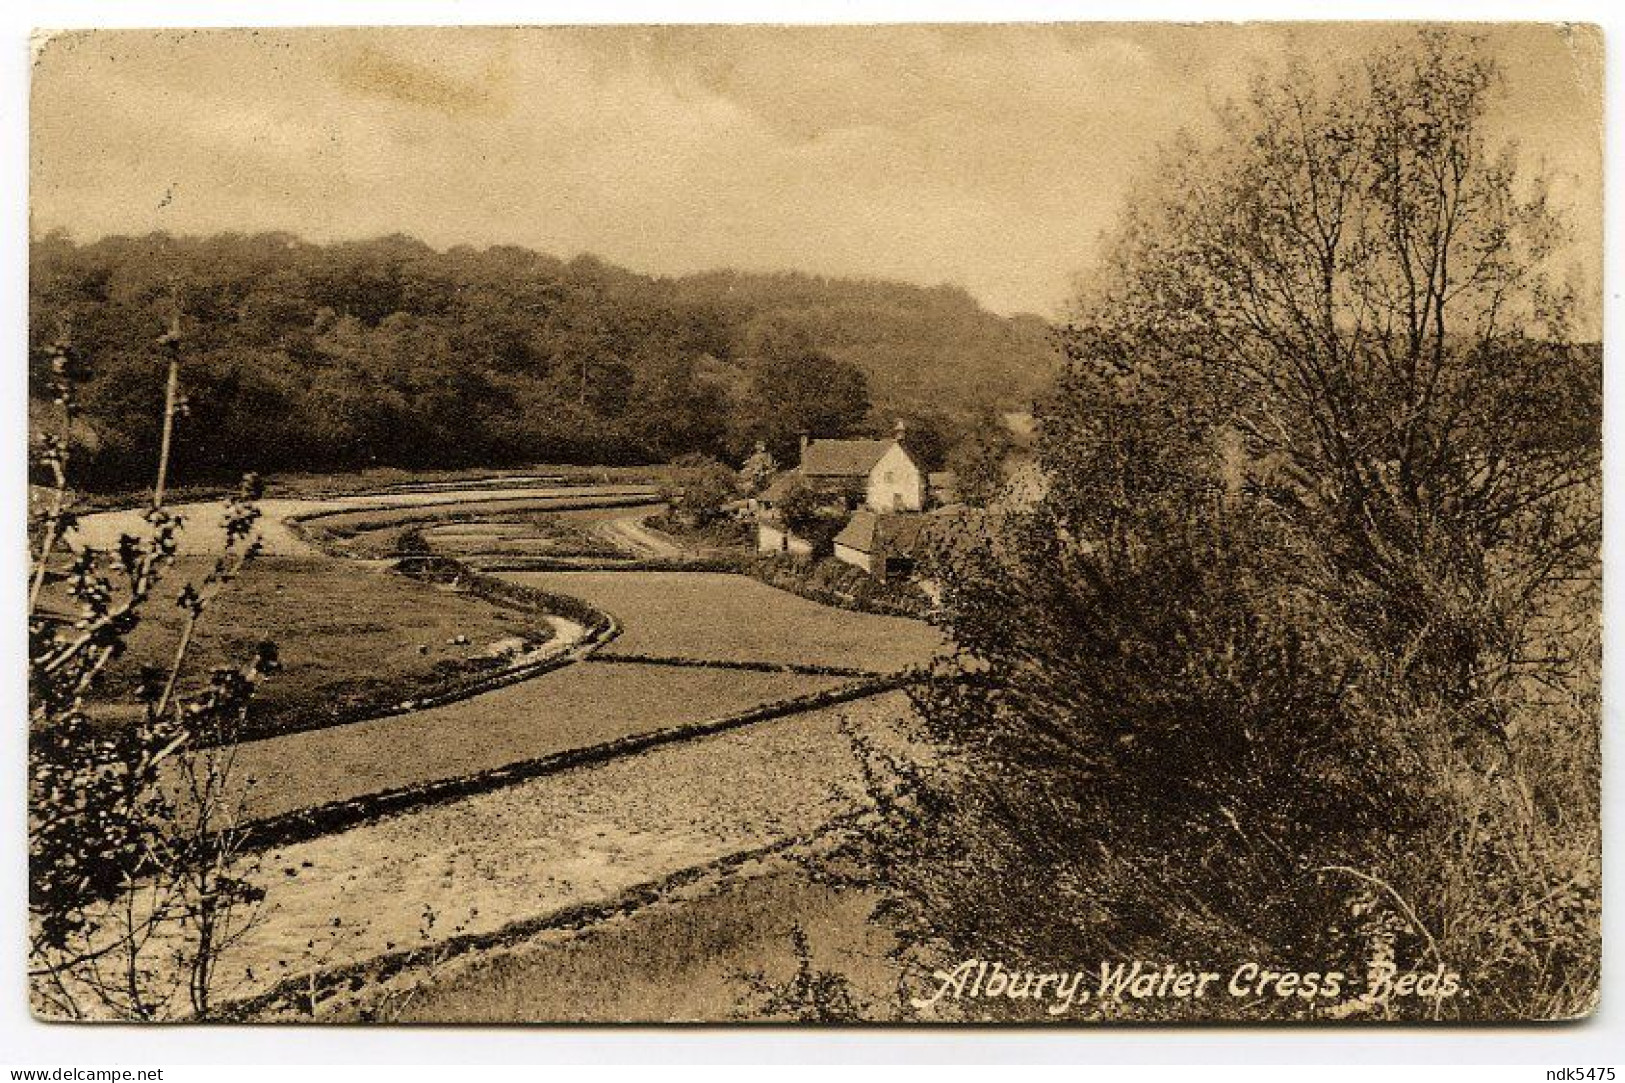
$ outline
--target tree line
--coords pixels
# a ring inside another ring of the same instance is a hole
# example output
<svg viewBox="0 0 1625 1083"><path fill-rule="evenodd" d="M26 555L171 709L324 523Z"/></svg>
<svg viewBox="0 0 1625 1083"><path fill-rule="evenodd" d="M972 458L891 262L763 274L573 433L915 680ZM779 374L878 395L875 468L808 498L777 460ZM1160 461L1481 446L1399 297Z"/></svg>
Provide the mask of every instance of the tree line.
<svg viewBox="0 0 1625 1083"><path fill-rule="evenodd" d="M786 274L748 275L727 270L673 279L638 275L586 255L566 262L520 247L434 249L407 236L317 246L287 234L112 237L83 245L57 232L33 240L30 273L31 388L42 389L49 344L67 335L90 365L76 434L80 484L97 488L135 487L156 448L160 420L151 406L164 378L156 342L178 309L187 348L183 379L188 414L208 422L188 425L173 468L180 482L228 479L246 471L324 471L376 466L419 468L547 462L636 463L700 454L738 461L760 440L792 463L798 431L834 437L888 431L895 416L917 417L934 430L970 416L970 405L1019 404L1053 368L1046 326L1033 318L1010 320L985 312L962 290Z"/></svg>

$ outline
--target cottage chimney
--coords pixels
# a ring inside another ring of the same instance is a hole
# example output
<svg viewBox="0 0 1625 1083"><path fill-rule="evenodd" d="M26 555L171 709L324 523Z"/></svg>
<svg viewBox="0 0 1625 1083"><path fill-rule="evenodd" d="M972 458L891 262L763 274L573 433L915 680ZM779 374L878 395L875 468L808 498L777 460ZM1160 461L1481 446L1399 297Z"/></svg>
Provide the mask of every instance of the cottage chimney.
<svg viewBox="0 0 1625 1083"><path fill-rule="evenodd" d="M804 463L806 458L809 444L809 438L807 433L803 431L799 433L799 443L800 461Z"/></svg>
<svg viewBox="0 0 1625 1083"><path fill-rule="evenodd" d="M907 429L907 423L903 418L897 418L894 423L893 439L901 443L904 440Z"/></svg>

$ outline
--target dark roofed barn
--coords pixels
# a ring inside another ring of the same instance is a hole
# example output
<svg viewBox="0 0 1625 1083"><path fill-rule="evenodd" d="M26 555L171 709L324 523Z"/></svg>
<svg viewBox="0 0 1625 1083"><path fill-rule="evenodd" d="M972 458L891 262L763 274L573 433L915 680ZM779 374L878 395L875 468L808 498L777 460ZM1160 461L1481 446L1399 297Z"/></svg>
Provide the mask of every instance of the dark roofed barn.
<svg viewBox="0 0 1625 1083"><path fill-rule="evenodd" d="M834 541L834 551L837 558L884 579L910 575L915 567L917 546L928 518L917 514L882 514L867 510L858 510Z"/></svg>

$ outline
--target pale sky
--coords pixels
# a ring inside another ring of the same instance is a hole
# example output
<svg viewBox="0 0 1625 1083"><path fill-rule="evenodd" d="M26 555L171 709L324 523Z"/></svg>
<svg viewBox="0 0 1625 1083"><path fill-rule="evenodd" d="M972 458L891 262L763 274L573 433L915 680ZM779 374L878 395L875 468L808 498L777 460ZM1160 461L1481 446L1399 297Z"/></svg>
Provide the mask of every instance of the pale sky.
<svg viewBox="0 0 1625 1083"><path fill-rule="evenodd" d="M32 229L63 228L82 241L113 233L287 230L317 242L407 232L433 245L515 243L565 257L588 251L642 273L675 274L726 266L957 284L995 311L1060 312L1155 148L1181 128L1208 124L1213 102L1240 94L1258 63L1351 56L1391 29L1097 24L971 27L310 30L74 33L50 39L36 60L32 108ZM1555 201L1576 213L1587 241L1583 273L1600 268L1601 106L1600 44L1546 26L1484 29L1506 72L1508 98L1492 121L1556 177Z"/></svg>

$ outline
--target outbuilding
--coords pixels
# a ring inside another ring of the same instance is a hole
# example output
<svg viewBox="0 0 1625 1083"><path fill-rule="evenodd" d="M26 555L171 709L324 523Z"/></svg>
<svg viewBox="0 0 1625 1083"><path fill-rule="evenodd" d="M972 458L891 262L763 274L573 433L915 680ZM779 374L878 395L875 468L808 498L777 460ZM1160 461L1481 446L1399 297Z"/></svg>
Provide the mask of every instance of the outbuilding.
<svg viewBox="0 0 1625 1083"><path fill-rule="evenodd" d="M929 517L913 514L883 514L864 509L855 512L847 525L834 540L834 554L836 558L883 579L906 577L913 573L916 565L916 553L922 531Z"/></svg>

